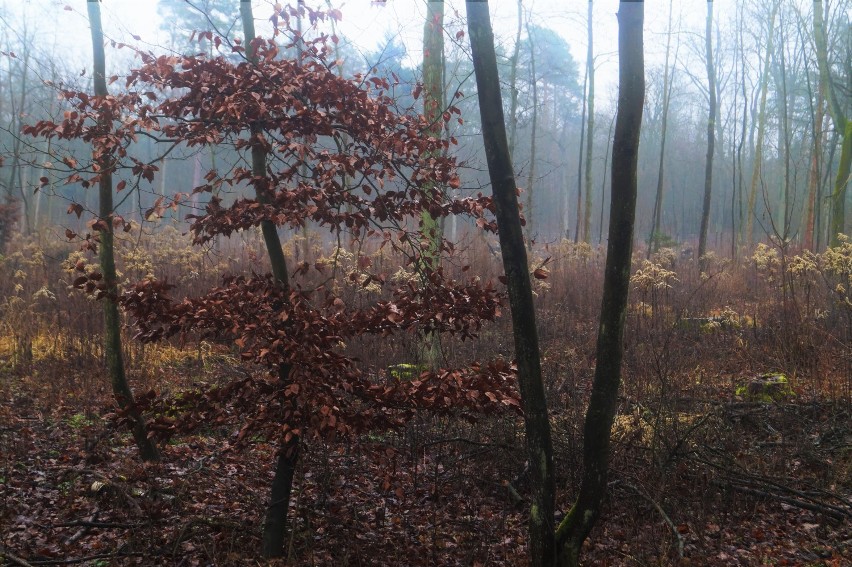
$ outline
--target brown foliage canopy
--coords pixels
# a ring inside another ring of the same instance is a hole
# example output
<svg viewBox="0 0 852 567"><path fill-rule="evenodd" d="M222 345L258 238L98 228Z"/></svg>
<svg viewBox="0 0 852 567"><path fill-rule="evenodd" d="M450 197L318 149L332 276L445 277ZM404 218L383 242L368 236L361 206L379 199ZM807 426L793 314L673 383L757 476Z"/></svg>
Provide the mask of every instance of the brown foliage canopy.
<svg viewBox="0 0 852 567"><path fill-rule="evenodd" d="M427 136L428 121L422 115L397 113L387 79L369 76L339 78L328 59L327 38L308 40L299 34L300 56L285 59L274 40L251 42L257 61L244 58L245 47L237 42L228 57L161 55L138 52L142 65L127 75L124 93L100 98L74 91L61 92L70 107L61 122L42 121L25 129L29 135L87 141L93 148L93 161L85 166L65 157L69 183L95 184L102 172L96 166L106 155L112 174L153 181L158 162L142 163L127 151L140 135L153 135L176 146L229 145L245 155L260 147L268 158L265 175L255 175L249 166L207 173L204 184L190 191L216 193L220 187L253 188L258 198L240 197L227 207L214 193L204 213L192 218L191 230L198 245L270 221L279 226L300 227L308 220L335 233L348 232L353 239L374 238L398 251L421 274L418 280L391 288L385 274L367 272L367 281L382 286L381 299L368 306L352 307L323 284L310 290L297 279L312 271L306 262L295 269L292 289L284 289L269 276L232 276L202 297L173 299L167 282L141 281L119 297L107 297L101 276L80 264L75 286L118 303L135 318L139 339L146 341L199 336L234 342L245 361L270 369L269 375L251 375L222 387L186 393L169 401L151 393L138 402L158 416L149 426L162 435L213 423L240 422L240 440L249 433L286 440L307 434L328 438L400 424L418 409L468 414L518 407L512 367L504 361L421 374L415 381L379 381L380 372L346 355L344 341L364 335L443 333L463 339L475 337L482 323L499 316L499 294L488 282L450 280L441 268L431 270L419 261L424 249L419 220L426 210L435 218L457 213L473 217L481 228L494 231L491 198L481 195L449 200L440 188L460 186L456 160L447 153L453 141ZM161 197L145 216L157 215L180 203L181 195L167 201ZM292 368L287 384L278 381L275 370L285 365ZM442 116L447 122L461 111L451 106ZM121 224L125 222L116 216L92 222ZM97 234L86 236L89 247L96 246ZM369 258L360 257L359 266L370 269ZM444 242L443 251L452 252L452 243ZM68 211L80 214L83 208L71 206Z"/></svg>

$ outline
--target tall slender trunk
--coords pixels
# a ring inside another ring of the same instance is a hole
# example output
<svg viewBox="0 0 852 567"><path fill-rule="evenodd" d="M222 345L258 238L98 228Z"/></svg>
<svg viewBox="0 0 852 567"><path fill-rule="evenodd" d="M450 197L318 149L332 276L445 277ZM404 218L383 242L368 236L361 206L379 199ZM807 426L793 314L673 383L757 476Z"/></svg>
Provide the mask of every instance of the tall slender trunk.
<svg viewBox="0 0 852 567"><path fill-rule="evenodd" d="M583 160L585 145L587 103L588 97L584 96L583 100L581 116L581 125L580 140L578 146L577 181L576 220L574 235L573 239L575 243L579 241L582 211L583 175ZM586 94L588 85L588 66L585 71L584 78L583 90Z"/></svg>
<svg viewBox="0 0 852 567"><path fill-rule="evenodd" d="M786 240L790 233L792 199L795 197L791 194L794 189L791 177L791 135L789 108L789 97L787 81L787 71L786 50L787 38L783 12L781 12L779 29L781 34L779 38L780 54L778 69L781 92L777 94L781 99L779 106L781 115L779 136L782 142L784 169L783 181L781 188L780 208L783 216L781 221L782 239Z"/></svg>
<svg viewBox="0 0 852 567"><path fill-rule="evenodd" d="M532 566L552 566L555 557L554 536L554 514L555 484L553 468L553 449L544 387L542 379L537 327L526 250L524 243L515 179L506 134L494 43L487 2L467 0L466 4L472 56L476 80L486 158L492 187L503 265L507 281L519 385L524 413L527 452L533 493L529 516L529 546Z"/></svg>
<svg viewBox="0 0 852 567"><path fill-rule="evenodd" d="M444 0L428 0L427 5L426 20L424 24L423 41L423 112L428 125L424 134L429 137L439 138L443 135L444 91ZM421 227L422 237L428 244L424 252L423 265L434 271L440 266L441 246L443 236L441 223L426 210L421 215ZM421 352L422 361L432 369L437 369L442 359L441 345L438 335L433 332L422 337L423 341ZM429 188L436 199L443 199L443 188L436 185Z"/></svg>
<svg viewBox="0 0 852 567"><path fill-rule="evenodd" d="M606 172L608 170L608 166L613 129L616 116L613 114L608 130L603 168L604 173L602 177L601 188L601 206L599 224L598 244L602 242L602 236L604 225L604 215L606 200L606 183L607 179Z"/></svg>
<svg viewBox="0 0 852 567"><path fill-rule="evenodd" d="M594 147L595 119L595 78L593 36L593 1L589 0L588 4L587 27L588 43L587 54L588 90L587 139L585 161L585 203L583 229L583 242L590 243L592 196L592 187L593 183L592 170Z"/></svg>
<svg viewBox="0 0 852 567"><path fill-rule="evenodd" d="M823 123L825 111L824 102L824 93L822 85L818 85L817 92L816 108L813 118L812 131L813 141L808 178L808 196L807 200L804 233L804 248L814 251L816 211L819 205L818 200L818 189L821 177L820 172L822 161L822 147L824 142Z"/></svg>
<svg viewBox="0 0 852 567"><path fill-rule="evenodd" d="M829 185L831 171L834 169L834 162L839 140L841 136L837 130L833 130L829 144L829 155L825 165L820 184L818 188L817 202L819 205L816 210L815 229L816 236L815 246L816 250L820 250L824 243L830 243L830 235L826 238L826 228L824 217L829 211L824 210L823 202L825 199L824 195Z"/></svg>
<svg viewBox="0 0 852 567"><path fill-rule="evenodd" d="M813 7L813 16L814 38L819 69L820 83L824 90L828 103L828 109L836 131L840 132L842 137L841 156L831 200L831 212L829 242L829 246L837 246L839 242L839 234L843 232L845 227L845 211L846 189L849 178L850 165L852 165L852 140L847 139L852 132L852 123L840 100L840 96L831 79L828 57L828 50L824 22L823 4L821 0L815 0Z"/></svg>
<svg viewBox="0 0 852 567"><path fill-rule="evenodd" d="M423 36L423 112L428 125L424 133L428 137L441 138L443 132L444 88L443 65L444 35L443 21L444 17L444 0L428 0ZM425 254L424 262L431 270L438 267L442 237L439 222L427 211L423 211L421 218L423 238L429 243ZM436 186L431 188L437 199L442 191L441 187Z"/></svg>
<svg viewBox="0 0 852 567"><path fill-rule="evenodd" d="M663 203L665 155L669 109L672 85L672 78L673 70L670 70L670 58L672 27L673 0L669 1L668 29L664 70L662 122L661 127L661 137L657 181L655 203L651 229L647 251L647 257L658 250L662 229L661 223Z"/></svg>
<svg viewBox="0 0 852 567"><path fill-rule="evenodd" d="M707 0L707 11L705 37L705 49L706 69L708 81L708 110L707 133L707 149L705 167L704 192L698 252L699 262L704 256L706 251L712 189L712 179L715 144L715 133L717 106L715 69L712 42L713 12L713 0Z"/></svg>
<svg viewBox="0 0 852 567"><path fill-rule="evenodd" d="M531 82L533 98L530 151L530 160L527 181L527 187L525 215L527 232L528 237L527 244L530 248L532 246L534 237L533 227L535 170L536 160L536 147L538 123L538 95L535 48L533 34L528 24L527 29L530 51L530 62Z"/></svg>
<svg viewBox="0 0 852 567"><path fill-rule="evenodd" d="M578 566L582 545L599 517L607 490L611 431L617 407L623 352L623 336L629 287L636 204L638 151L645 93L643 43L644 3L621 1L619 11L619 95L612 164L612 193L608 242L603 295L597 341L595 375L584 427L583 474L580 491L574 504L557 529L556 539L560 565Z"/></svg>
<svg viewBox="0 0 852 567"><path fill-rule="evenodd" d="M125 373L121 336L121 323L117 303L113 300L118 291L114 254L113 199L112 173L114 168L111 155L95 155L100 170L99 183L99 259L107 296L103 301L104 323L104 349L107 369L116 401L122 409L130 408L129 414L133 437L144 461L159 461L159 453L155 444L147 435L144 423L138 411L134 409L134 398ZM99 1L89 0L87 4L93 50L94 84L94 95L105 98L108 94L106 84L104 42ZM112 117L102 113L99 119L104 129L111 129Z"/></svg>
<svg viewBox="0 0 852 567"><path fill-rule="evenodd" d="M762 74L760 84L760 93L759 112L757 118L757 138L755 143L754 158L748 203L748 208L746 214L745 241L749 250L752 246L757 190L761 180L763 156L767 114L766 110L767 102L769 73L774 46L774 30L776 17L780 4L780 0L774 0L767 30L768 36L766 49L762 65Z"/></svg>
<svg viewBox="0 0 852 567"><path fill-rule="evenodd" d="M514 160L516 143L518 97L517 74L520 53L521 39L521 34L523 26L523 4L522 0L517 0L517 26L513 54L511 59L509 83L510 85L510 106L509 129L509 149L510 155Z"/></svg>
<svg viewBox="0 0 852 567"><path fill-rule="evenodd" d="M744 233L743 227L744 223L743 211L744 179L743 152L747 137L751 135L754 124L749 128L748 120L749 116L748 107L749 100L746 82L746 62L744 48L743 27L743 9L740 5L737 28L739 49L740 89L742 96L742 124L741 135L737 146L736 157L738 174L737 179L737 196L735 216L737 220L736 226L739 227L732 237L732 260L736 259L738 245L742 245Z"/></svg>
<svg viewBox="0 0 852 567"><path fill-rule="evenodd" d="M281 557L284 553L284 546L287 530L287 515L294 476L299 454L299 436L294 436L289 442L282 440L279 449L263 526L261 554L266 558ZM251 124L251 154L253 181L258 202L265 204L271 202L273 188L267 170L267 153L260 139L263 135L259 124ZM284 293L286 298L290 290L286 260L276 226L271 220L264 220L260 224L271 267L273 277ZM240 0L240 9L248 61L253 64L258 63L253 42L255 35L254 20L250 0ZM277 371L283 388L289 383L290 367L283 364Z"/></svg>

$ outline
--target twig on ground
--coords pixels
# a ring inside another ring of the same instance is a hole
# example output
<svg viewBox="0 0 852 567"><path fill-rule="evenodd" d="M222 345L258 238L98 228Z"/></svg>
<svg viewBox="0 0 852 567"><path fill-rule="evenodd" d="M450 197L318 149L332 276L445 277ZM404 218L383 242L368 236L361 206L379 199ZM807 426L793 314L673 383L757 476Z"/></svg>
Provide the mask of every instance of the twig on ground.
<svg viewBox="0 0 852 567"><path fill-rule="evenodd" d="M21 567L33 567L33 565L25 560L13 554L9 553L5 551L0 551L0 559L3 559Z"/></svg>
<svg viewBox="0 0 852 567"><path fill-rule="evenodd" d="M630 489L650 503L659 514L670 529L677 541L678 557L683 560L684 541L677 527L660 505L649 495L643 490L636 486L624 481L620 481L620 484Z"/></svg>

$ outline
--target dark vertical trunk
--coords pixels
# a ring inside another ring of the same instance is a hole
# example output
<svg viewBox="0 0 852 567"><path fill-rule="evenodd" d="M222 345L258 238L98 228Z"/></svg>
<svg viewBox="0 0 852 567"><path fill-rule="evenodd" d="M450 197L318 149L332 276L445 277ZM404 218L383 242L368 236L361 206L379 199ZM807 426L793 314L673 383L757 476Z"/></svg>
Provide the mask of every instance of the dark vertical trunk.
<svg viewBox="0 0 852 567"><path fill-rule="evenodd" d="M103 302L104 318L104 348L107 370L109 374L113 392L118 404L122 409L134 407L134 398L125 373L120 330L121 323L117 304L114 300L118 288L114 254L113 195L112 171L114 166L110 155L96 155L101 174L99 180L99 222L100 229L99 258L107 295ZM104 44L99 3L95 0L89 0L87 4L93 50L94 73L94 92L97 97L107 97ZM141 458L146 461L159 461L159 453L154 443L148 438L143 421L138 411L131 409L129 413L133 436L140 452ZM111 127L112 116L103 115L99 118L106 130Z"/></svg>
<svg viewBox="0 0 852 567"><path fill-rule="evenodd" d="M270 558L283 556L287 530L287 515L294 476L299 454L299 436L293 436L290 441L281 441L263 526L261 554L265 557ZM267 153L260 139L262 131L259 125L252 124L251 129L251 153L253 178L257 199L261 203L270 203L272 190L267 172ZM273 278L286 294L290 291L286 260L276 226L272 221L266 220L261 222L261 229L270 261ZM250 0L241 0L240 9L246 45L246 55L249 62L256 64L257 60L252 42L255 37L254 21ZM278 370L282 388L289 383L290 367L283 364Z"/></svg>
<svg viewBox="0 0 852 567"><path fill-rule="evenodd" d="M700 263L706 252L707 238L711 203L713 164L715 145L715 127L717 108L715 69L712 46L713 0L708 0L707 5L705 48L706 67L708 82L708 100L707 145L704 191L698 252L698 256Z"/></svg>
<svg viewBox="0 0 852 567"><path fill-rule="evenodd" d="M531 564L535 566L551 566L554 560L554 512L555 484L553 472L553 451L544 386L542 381L538 337L531 285L516 192L516 184L507 142L493 36L487 2L467 0L468 27L479 100L484 144L494 200L503 265L506 273L519 384L524 412L527 451L533 490L529 521Z"/></svg>
<svg viewBox="0 0 852 567"><path fill-rule="evenodd" d="M637 171L639 139L643 110L645 86L644 81L643 32L644 2L621 1L619 12L619 89L616 127L612 153L612 193L605 278L597 345L595 377L584 428L583 477L577 500L558 528L556 535L560 565L578 566L582 545L600 515L607 488L611 430L616 411L623 352L623 334L629 286L637 188Z"/></svg>

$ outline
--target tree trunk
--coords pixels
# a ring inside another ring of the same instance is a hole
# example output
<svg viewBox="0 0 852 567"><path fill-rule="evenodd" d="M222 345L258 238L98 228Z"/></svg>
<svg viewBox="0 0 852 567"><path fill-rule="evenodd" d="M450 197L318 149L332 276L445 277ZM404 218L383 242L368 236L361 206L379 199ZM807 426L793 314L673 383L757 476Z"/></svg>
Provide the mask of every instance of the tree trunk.
<svg viewBox="0 0 852 567"><path fill-rule="evenodd" d="M791 139L789 95L787 81L787 68L786 51L787 39L784 15L782 10L780 17L779 34L780 55L778 63L778 76L776 81L780 81L780 92L776 92L776 97L780 97L780 102L777 106L780 114L779 129L779 136L783 149L784 170L779 207L782 213L781 226L781 233L782 241L786 241L791 231L791 202L795 189L791 177ZM777 225L773 224L775 232L777 232Z"/></svg>
<svg viewBox="0 0 852 567"><path fill-rule="evenodd" d="M444 63L443 59L444 45L444 0L428 0L423 36L423 112L428 125L424 134L429 137L441 138L443 134L444 90ZM421 227L422 237L428 244L423 254L423 265L432 271L440 267L441 244L443 236L440 223L427 210L421 213ZM421 353L422 362L435 371L438 367L442 357L440 340L437 334L432 333L422 336ZM429 188L436 198L443 198L443 187L434 186Z"/></svg>
<svg viewBox="0 0 852 567"><path fill-rule="evenodd" d="M673 69L670 72L670 55L672 28L673 0L670 0L665 61L664 66L663 101L660 150L654 210L646 257L650 258L651 254L659 249L660 238L662 231L661 223L663 202L664 180L664 166L669 108L671 94Z"/></svg>
<svg viewBox="0 0 852 567"><path fill-rule="evenodd" d="M829 246L837 246L839 242L838 235L844 231L845 225L845 207L846 189L852 157L852 141L847 141L849 135L852 131L852 126L840 101L839 95L831 79L828 58L828 51L824 23L823 4L821 0L814 0L813 12L814 38L819 69L820 85L826 95L829 112L836 131L841 132L843 136L840 162L831 201L831 213L829 240Z"/></svg>
<svg viewBox="0 0 852 567"><path fill-rule="evenodd" d="M121 323L117 304L114 299L118 289L114 254L113 193L112 172L114 166L109 155L96 156L100 170L99 187L99 222L100 229L99 258L107 296L103 302L105 334L104 339L104 349L107 369L116 401L122 409L133 408L135 404L133 394L126 377L124 365L121 338ZM97 0L88 0L87 5L93 50L94 84L94 94L99 97L106 97L108 93L106 88L104 41L101 20L100 6ZM159 453L155 444L147 435L144 423L138 411L131 409L129 413L134 440L144 461L159 461ZM103 115L100 119L106 128L111 128L111 117Z"/></svg>
<svg viewBox="0 0 852 567"><path fill-rule="evenodd" d="M295 470L299 453L299 438L295 436L288 442L282 440L280 445L263 526L261 554L266 558L283 557L287 531L287 515ZM260 223L265 244L270 261L273 278L287 295L290 291L286 259L276 225L271 221L265 220ZM260 125L251 125L251 155L255 189L258 202L265 204L271 201L270 179L267 173L267 153L257 139L263 135ZM247 60L256 64L257 60L252 42L255 37L254 21L250 0L241 0L240 9L245 39ZM283 364L277 371L283 388L289 383L290 367Z"/></svg>
<svg viewBox="0 0 852 567"><path fill-rule="evenodd" d="M703 258L706 252L707 236L711 203L713 164L715 145L715 127L717 107L715 69L712 44L713 10L713 0L708 0L707 5L705 48L706 68L708 80L708 95L707 150L706 156L704 192L698 252L699 262L703 262Z"/></svg>
<svg viewBox="0 0 852 567"><path fill-rule="evenodd" d="M517 79L517 71L520 53L520 42L523 23L523 5L522 0L517 0L517 14L518 20L513 55L511 59L509 84L510 83L510 93L509 148L510 156L514 160L516 141L518 96Z"/></svg>
<svg viewBox="0 0 852 567"><path fill-rule="evenodd" d="M777 12L781 1L775 0L769 20L767 45L764 58L760 86L760 92L759 113L757 117L757 135L751 181L746 218L744 238L748 248L752 248L757 189L760 182L762 171L763 149L766 127L766 112L768 88L768 81L774 42L774 26Z"/></svg>
<svg viewBox="0 0 852 567"><path fill-rule="evenodd" d="M594 147L595 112L595 78L593 36L593 1L589 0L588 4L587 27L588 42L587 55L588 89L587 98L588 102L587 119L587 137L585 161L585 203L583 225L583 239L584 243L590 243L593 175L592 171Z"/></svg>
<svg viewBox="0 0 852 567"><path fill-rule="evenodd" d="M804 231L804 248L815 252L814 241L816 210L819 205L818 200L818 189L821 177L820 172L822 162L823 128L824 112L824 92L820 84L817 89L817 95L816 108L813 119L813 140L808 181L808 196L806 206L806 211Z"/></svg>
<svg viewBox="0 0 852 567"><path fill-rule="evenodd" d="M829 239L830 246L834 247L840 244L840 235L845 231L845 210L846 190L850 175L850 171L852 164L852 120L846 121L841 149L841 155L831 200L832 210Z"/></svg>
<svg viewBox="0 0 852 567"><path fill-rule="evenodd" d="M588 97L584 95L581 114L581 123L580 140L578 146L577 181L576 222L573 240L576 244L579 240L582 211L583 175L583 161L585 145L586 119ZM588 66L585 71L583 89L584 93L587 93L588 83Z"/></svg>
<svg viewBox="0 0 852 567"><path fill-rule="evenodd" d="M534 185L535 181L536 148L538 119L538 95L536 65L535 47L533 35L528 24L527 29L530 51L530 62L531 82L533 98L530 151L530 159L527 179L526 196L526 207L524 213L528 238L527 246L531 247L533 243Z"/></svg>
<svg viewBox="0 0 852 567"><path fill-rule="evenodd" d="M554 539L554 512L555 484L553 470L553 450L544 387L542 380L537 328L526 252L520 218L515 179L507 141L494 44L487 2L467 0L468 28L479 101L484 145L494 200L503 265L506 274L519 383L524 414L527 452L533 492L529 518L529 546L532 566L551 566L555 558Z"/></svg>
<svg viewBox="0 0 852 567"><path fill-rule="evenodd" d="M578 566L582 545L600 515L607 488L611 430L616 411L623 352L623 335L629 286L636 205L638 149L645 94L643 43L644 2L621 1L619 11L619 92L615 135L612 153L612 191L608 245L601 315L598 334L595 377L584 428L583 478L576 502L561 523L556 533L560 565Z"/></svg>

